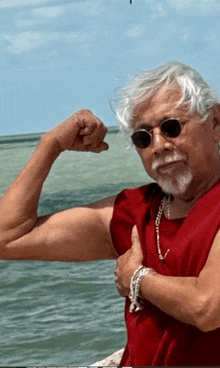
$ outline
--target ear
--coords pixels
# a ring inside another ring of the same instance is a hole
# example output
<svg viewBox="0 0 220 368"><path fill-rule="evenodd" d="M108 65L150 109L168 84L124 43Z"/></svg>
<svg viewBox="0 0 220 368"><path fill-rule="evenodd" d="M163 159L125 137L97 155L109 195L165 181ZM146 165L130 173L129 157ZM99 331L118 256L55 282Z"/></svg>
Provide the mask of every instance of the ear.
<svg viewBox="0 0 220 368"><path fill-rule="evenodd" d="M219 143L220 141L220 104L216 104L212 107L211 112L211 120L213 123L213 127L214 139L216 143Z"/></svg>

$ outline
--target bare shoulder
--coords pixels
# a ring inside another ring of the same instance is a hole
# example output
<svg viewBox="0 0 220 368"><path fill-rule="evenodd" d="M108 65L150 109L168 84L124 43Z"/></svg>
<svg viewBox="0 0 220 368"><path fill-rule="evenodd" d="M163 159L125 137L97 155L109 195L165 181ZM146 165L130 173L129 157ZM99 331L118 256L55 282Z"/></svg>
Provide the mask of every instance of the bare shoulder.
<svg viewBox="0 0 220 368"><path fill-rule="evenodd" d="M84 207L85 208L86 207L88 211L92 211L94 216L96 217L98 221L102 224L111 243L110 225L111 220L113 215L115 199L116 199L117 195L112 195L114 196L107 197L99 200Z"/></svg>
<svg viewBox="0 0 220 368"><path fill-rule="evenodd" d="M82 207L86 207L95 210L106 224L108 226L109 226L113 213L115 200L117 196L118 195L112 195L114 196L107 197L88 205Z"/></svg>
<svg viewBox="0 0 220 368"><path fill-rule="evenodd" d="M220 270L219 266L220 260L220 229L219 229L215 236L214 240L211 247L207 258L206 263L200 274L200 278L204 276L204 275L207 277L215 277L214 275L218 274L219 281L220 279Z"/></svg>
<svg viewBox="0 0 220 368"><path fill-rule="evenodd" d="M211 247L209 254L207 259L206 266L210 266L217 262L219 263L220 259L220 229L219 229L215 236L214 240Z"/></svg>
<svg viewBox="0 0 220 368"><path fill-rule="evenodd" d="M114 207L114 203L117 196L118 195L114 195L112 196L106 197L95 202L88 205L88 207L96 209L101 209L99 210L106 208L112 208Z"/></svg>

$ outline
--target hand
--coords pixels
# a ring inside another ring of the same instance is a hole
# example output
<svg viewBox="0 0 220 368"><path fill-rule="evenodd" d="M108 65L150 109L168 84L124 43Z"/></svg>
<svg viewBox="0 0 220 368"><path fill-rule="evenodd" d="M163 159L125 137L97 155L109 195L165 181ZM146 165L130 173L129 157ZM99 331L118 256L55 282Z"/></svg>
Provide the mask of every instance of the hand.
<svg viewBox="0 0 220 368"><path fill-rule="evenodd" d="M87 110L80 110L74 114L64 122L60 124L46 134L52 139L54 144L57 148L60 153L65 150L86 151L94 152L98 153L104 150L108 150L108 144L104 140L107 130L105 126L91 111Z"/></svg>
<svg viewBox="0 0 220 368"><path fill-rule="evenodd" d="M132 247L124 254L118 258L115 270L115 280L119 294L124 297L128 296L130 292L130 282L135 270L142 264L143 260L143 255L139 238L138 231L135 225L132 230L131 241L132 239Z"/></svg>

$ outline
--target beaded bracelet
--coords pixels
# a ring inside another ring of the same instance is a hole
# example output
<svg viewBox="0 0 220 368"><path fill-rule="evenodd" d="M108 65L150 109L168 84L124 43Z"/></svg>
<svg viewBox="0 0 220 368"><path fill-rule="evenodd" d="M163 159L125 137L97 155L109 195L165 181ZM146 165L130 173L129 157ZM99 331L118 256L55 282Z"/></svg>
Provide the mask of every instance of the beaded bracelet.
<svg viewBox="0 0 220 368"><path fill-rule="evenodd" d="M152 268L146 267L142 265L135 270L135 271L131 279L130 284L130 289L129 298L131 302L130 307L130 312L136 312L142 309L143 308L141 299L139 296L139 291L141 282L144 276L152 271Z"/></svg>

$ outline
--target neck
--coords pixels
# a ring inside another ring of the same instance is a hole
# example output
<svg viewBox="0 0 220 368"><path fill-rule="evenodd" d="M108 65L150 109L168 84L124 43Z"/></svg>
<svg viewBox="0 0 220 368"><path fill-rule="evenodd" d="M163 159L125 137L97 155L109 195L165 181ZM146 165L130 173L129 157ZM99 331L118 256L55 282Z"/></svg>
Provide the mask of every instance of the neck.
<svg viewBox="0 0 220 368"><path fill-rule="evenodd" d="M207 182L194 183L194 185L191 185L187 192L180 195L171 197L172 199L170 203L170 217L171 219L180 218L186 217L197 200L207 192L215 184L220 180L220 175L218 175L218 176Z"/></svg>

